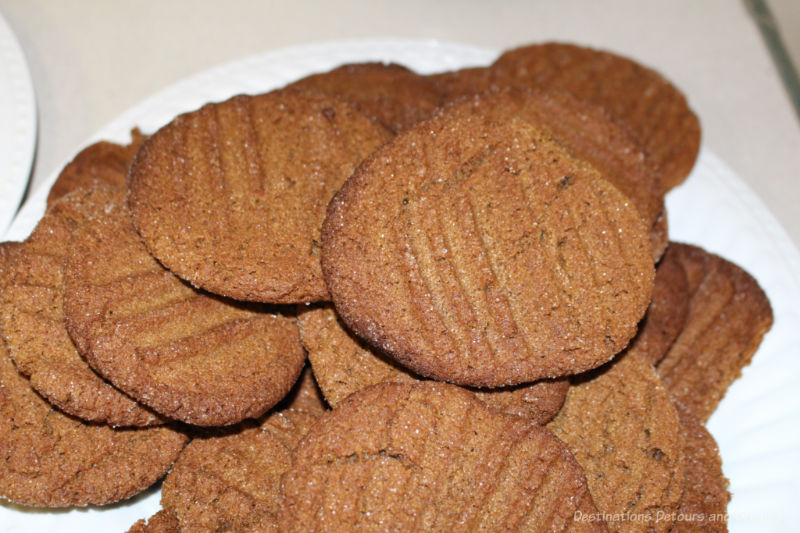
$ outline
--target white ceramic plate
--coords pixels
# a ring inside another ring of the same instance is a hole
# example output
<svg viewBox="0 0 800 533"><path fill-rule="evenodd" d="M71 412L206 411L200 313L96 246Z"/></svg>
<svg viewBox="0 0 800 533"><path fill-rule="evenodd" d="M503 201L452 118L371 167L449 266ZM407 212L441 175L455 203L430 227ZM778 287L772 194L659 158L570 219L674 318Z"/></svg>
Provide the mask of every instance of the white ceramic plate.
<svg viewBox="0 0 800 533"><path fill-rule="evenodd" d="M26 61L19 43L7 22L0 12L0 234L2 234L13 220L29 182L35 149L37 125L35 97L31 78Z"/></svg>
<svg viewBox="0 0 800 533"><path fill-rule="evenodd" d="M744 183L713 154L703 149L697 165L687 182L669 194L667 201L672 239L698 244L741 265L756 277L771 299L776 322L743 377L733 385L708 425L720 444L725 472L731 481L730 532L778 532L797 530L792 506L800 492L800 404L797 381L800 376L800 322L795 303L800 301L800 254L778 223ZM379 60L400 62L424 73L471 65L488 64L497 55L495 51L434 41L408 40L361 40L308 45L261 54L205 72L158 93L118 118L87 141L106 139L126 142L131 128L136 125L150 133L180 113L241 92L257 93L277 87L308 73L323 71L345 62ZM152 515L159 507L158 488L131 501L108 508L53 512L24 509L8 505L0 506L0 522L8 532L36 531L83 532L125 531L135 520ZM24 239L42 214L52 178L27 201L5 239Z"/></svg>

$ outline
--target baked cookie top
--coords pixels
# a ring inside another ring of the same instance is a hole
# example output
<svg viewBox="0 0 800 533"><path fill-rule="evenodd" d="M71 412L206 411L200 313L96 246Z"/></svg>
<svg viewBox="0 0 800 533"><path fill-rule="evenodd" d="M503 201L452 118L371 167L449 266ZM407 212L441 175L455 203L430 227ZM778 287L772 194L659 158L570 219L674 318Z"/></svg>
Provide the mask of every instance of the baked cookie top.
<svg viewBox="0 0 800 533"><path fill-rule="evenodd" d="M281 531L309 531L324 522L327 531L384 530L387 524L404 531L604 531L603 523L575 521L576 513L596 513L583 473L573 457L550 431L515 416L499 414L462 389L442 383L422 382L414 384L384 383L366 388L344 400L339 407L323 415L296 449L294 465L284 474L279 522Z"/></svg>
<svg viewBox="0 0 800 533"><path fill-rule="evenodd" d="M629 350L607 365L585 375L576 377L561 411L547 426L566 444L586 473L590 491L599 511L615 519L607 521L609 530L623 532L668 532L680 503L683 489L684 466L682 429L669 395L651 366L634 350Z"/></svg>
<svg viewBox="0 0 800 533"><path fill-rule="evenodd" d="M435 84L444 105L464 97L503 88L507 85L498 82L494 73L489 67L469 67L456 70L441 72L428 75L429 79Z"/></svg>
<svg viewBox="0 0 800 533"><path fill-rule="evenodd" d="M86 423L63 413L52 406L32 389L29 381L17 371L6 351L4 342L0 342L0 498L25 506L52 507L102 505L128 498L150 486L165 474L187 441L186 435L167 426L150 428L116 429L106 425ZM4 268L0 264L0 279L5 277ZM5 252L0 254L3 263L7 258ZM0 292L5 284L0 280Z"/></svg>
<svg viewBox="0 0 800 533"><path fill-rule="evenodd" d="M482 114L450 115L446 112L403 133L364 162L331 201L323 228L322 269L338 313L352 332L421 375L464 385L499 387L581 372L606 362L629 342L649 302L654 274L651 250L644 223L632 203L587 163L570 155L546 130L519 118L498 120Z"/></svg>
<svg viewBox="0 0 800 533"><path fill-rule="evenodd" d="M729 387L741 374L743 368L749 364L764 336L772 326L773 314L768 298L756 280L738 265L696 246L672 242L669 246L669 252L682 267L687 277L689 298L688 313L683 328L656 368L664 383L674 398L691 412L700 421L705 423L714 411Z"/></svg>
<svg viewBox="0 0 800 533"><path fill-rule="evenodd" d="M362 159L391 137L390 131L356 110L353 105L330 95L296 90L283 90L254 96L242 95L183 114L155 133L141 146L131 167L128 199L136 226L152 254L176 275L205 290L235 299L276 303L293 303L326 300L328 296L319 266L320 228L328 201Z"/></svg>
<svg viewBox="0 0 800 533"><path fill-rule="evenodd" d="M289 395L281 404L257 421L250 421L222 430L212 430L207 437L193 440L181 454L162 486L162 507L186 531L274 531L277 526L281 476L292 465L292 454L297 445L324 411L322 400L313 384L313 379L308 367Z"/></svg>
<svg viewBox="0 0 800 533"><path fill-rule="evenodd" d="M568 91L577 97L601 106L625 124L633 132L660 167L662 188L668 190L685 180L692 168L699 153L701 130L698 118L689 106L683 93L659 73L631 59L606 51L565 43L550 42L524 46L504 52L490 67L504 83Z"/></svg>
<svg viewBox="0 0 800 533"><path fill-rule="evenodd" d="M119 388L163 415L192 424L207 426L232 424L247 418L258 417L285 396L301 372L305 358L299 339L292 308L280 309L262 304L244 304L195 289L161 266L148 252L135 230L125 203L120 201L111 205L100 215L74 231L64 273L64 311L70 333L90 365Z"/></svg>
<svg viewBox="0 0 800 533"><path fill-rule="evenodd" d="M167 513L175 517L182 530L193 531L275 531L280 504L280 492L281 476L291 467L293 450L317 418L305 412L289 409L273 413L260 422L246 422L229 433L193 440L181 454L162 485L162 505Z"/></svg>
<svg viewBox="0 0 800 533"><path fill-rule="evenodd" d="M446 113L451 116L477 114L487 115L494 120L516 117L546 128L563 147L573 156L588 162L633 203L649 229L654 258L658 260L667 245L666 224L665 209L659 169L647 154L638 140L629 132L625 126L606 112L602 107L574 97L565 91L546 91L521 88L504 88L462 99L448 107Z"/></svg>
<svg viewBox="0 0 800 533"><path fill-rule="evenodd" d="M81 356L67 330L64 312L64 263L69 253L69 245L72 234L78 226L103 213L108 206L123 199L123 191L106 188L79 189L56 201L19 249L13 264L9 267L7 285L0 298L0 322L7 347L18 370L30 379L31 386L49 401L67 413L88 421L106 423L117 426L143 426L163 423L165 419L119 390L92 370Z"/></svg>

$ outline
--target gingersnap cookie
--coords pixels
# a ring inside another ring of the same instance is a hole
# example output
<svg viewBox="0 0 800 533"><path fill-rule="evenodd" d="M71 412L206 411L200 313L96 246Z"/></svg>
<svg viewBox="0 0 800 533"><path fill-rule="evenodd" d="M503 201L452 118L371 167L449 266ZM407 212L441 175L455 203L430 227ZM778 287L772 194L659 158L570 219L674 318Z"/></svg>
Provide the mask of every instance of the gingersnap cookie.
<svg viewBox="0 0 800 533"><path fill-rule="evenodd" d="M320 242L319 231L329 200L362 159L392 136L388 130L356 110L353 105L329 95L293 90L283 90L255 96L241 95L179 116L144 142L131 167L128 199L136 226L153 255L176 275L205 290L240 300L280 303L295 303L328 299L319 264Z"/></svg>
<svg viewBox="0 0 800 533"><path fill-rule="evenodd" d="M486 114L498 120L502 117L518 117L547 128L562 145L575 157L586 161L596 168L604 178L630 199L649 229L654 259L659 259L667 244L665 208L658 169L644 151L639 143L627 130L600 107L578 99L563 91L546 92L522 89L503 89L465 99L448 109L448 114Z"/></svg>
<svg viewBox="0 0 800 533"><path fill-rule="evenodd" d="M193 440L181 454L162 486L162 505L167 513L174 516L182 531L276 531L281 475L290 468L293 450L322 412L309 412L295 401L282 410L273 412L258 422L245 422L232 431ZM300 389L305 384L298 383Z"/></svg>
<svg viewBox="0 0 800 533"><path fill-rule="evenodd" d="M73 234L64 274L64 310L69 331L90 365L119 388L163 415L195 425L207 426L232 424L246 418L258 417L285 396L300 373L305 357L299 342L295 319L273 308L259 304L245 304L208 294L193 288L162 267L149 253L134 228L126 204L119 201L108 206L102 215L79 227Z"/></svg>
<svg viewBox="0 0 800 533"><path fill-rule="evenodd" d="M336 408L321 417L296 449L293 465L283 476L282 490L283 504L279 512L280 531L310 531L324 523L327 531L384 530L387 524L400 531L605 531L602 522L579 521L576 517L597 514L581 468L559 440L548 430L518 417L496 413L463 389L442 383L421 382L413 384L382 383L362 390L348 397Z"/></svg>
<svg viewBox="0 0 800 533"><path fill-rule="evenodd" d="M298 317L301 342L306 350L316 378L329 404L334 408L349 395L371 385L384 382L413 383L423 379L384 356L377 354L351 333L341 322L331 306L324 305L316 307L301 308ZM570 383L565 379L545 380L513 387L498 389L470 389L476 396L490 407L504 413L517 415L539 424L544 424L553 418L563 404Z"/></svg>
<svg viewBox="0 0 800 533"><path fill-rule="evenodd" d="M71 162L64 167L50 190L47 200L47 208L51 207L56 200L72 191L80 188L89 189L100 186L124 189L126 185L127 174L134 156L139 147L146 137L137 128L131 132L131 143L123 145L107 141L99 141L88 146L79 152Z"/></svg>
<svg viewBox="0 0 800 533"><path fill-rule="evenodd" d="M102 505L128 498L150 486L164 475L187 441L185 435L166 426L152 428L114 429L109 426L86 423L63 413L53 407L32 389L28 380L17 372L6 351L4 342L0 342L0 497L14 503L30 506L51 507Z"/></svg>
<svg viewBox="0 0 800 533"><path fill-rule="evenodd" d="M673 514L679 509L684 478L683 440L677 415L668 393L649 363L633 350L629 350L607 365L583 376L578 376L561 411L547 426L565 443L585 471L590 491L598 510L605 515L610 531L629 532L666 532L670 530Z"/></svg>
<svg viewBox="0 0 800 533"><path fill-rule="evenodd" d="M632 203L586 162L574 158L545 130L519 118L497 120L481 114L450 115L446 112L405 132L367 159L332 199L323 228L322 268L338 314L354 333L420 375L463 385L499 387L581 372L603 364L629 343L650 299L654 268L645 226Z"/></svg>
<svg viewBox="0 0 800 533"><path fill-rule="evenodd" d="M699 152L701 132L699 121L682 92L659 73L632 60L609 52L565 43L549 42L524 46L504 52L491 66L498 77L526 86L564 90L579 98L601 106L630 128L662 170L661 183L665 191L683 182L691 170Z"/></svg>
<svg viewBox="0 0 800 533"><path fill-rule="evenodd" d="M330 71L311 75L290 84L287 88L313 90L342 97L356 105L357 109L395 132L400 132L431 116L440 104L439 92L431 80L401 65L393 63L368 62L342 65Z"/></svg>
<svg viewBox="0 0 800 533"><path fill-rule="evenodd" d="M657 266L651 302L634 340L641 355L651 364L656 365L667 352L683 328L689 311L689 292L687 276L677 258L675 253L670 253L669 247Z"/></svg>
<svg viewBox="0 0 800 533"><path fill-rule="evenodd" d="M686 322L677 338L656 368L658 373L675 400L685 406L700 422L706 422L731 385L741 374L742 369L749 364L764 335L772 326L773 316L769 300L754 278L737 265L695 246L672 242L669 247L669 254L673 254L685 271L688 280L689 306Z"/></svg>
<svg viewBox="0 0 800 533"><path fill-rule="evenodd" d="M64 412L91 422L100 422L118 426L144 426L165 422L162 418L113 386L94 372L81 357L67 331L63 308L63 286L64 262L68 254L70 237L76 227L101 213L112 203L122 201L123 192L104 188L75 191L58 200L48 211L25 242L20 246L16 258L7 275L7 286L0 297L0 326L10 355L19 371L29 379L32 388Z"/></svg>
<svg viewBox="0 0 800 533"><path fill-rule="evenodd" d="M671 529L671 533L694 532L727 532L727 506L731 496L728 490L728 481L722 472L722 464L717 445L713 437L701 423L685 408L676 403L676 409L684 438L684 488L677 517Z"/></svg>
<svg viewBox="0 0 800 533"><path fill-rule="evenodd" d="M160 510L148 519L140 519L129 529L127 533L180 533L179 525L176 518L164 510Z"/></svg>

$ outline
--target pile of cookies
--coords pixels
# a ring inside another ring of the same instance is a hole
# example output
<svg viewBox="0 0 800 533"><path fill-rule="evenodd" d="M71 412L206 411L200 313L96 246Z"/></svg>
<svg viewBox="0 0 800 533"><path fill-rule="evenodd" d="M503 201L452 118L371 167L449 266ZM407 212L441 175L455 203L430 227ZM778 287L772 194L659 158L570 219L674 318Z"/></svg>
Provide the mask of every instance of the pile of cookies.
<svg viewBox="0 0 800 533"><path fill-rule="evenodd" d="M692 245L670 242L663 194L687 178L698 154L701 126L681 93L658 73L619 55L563 43L544 43L506 51L490 66L423 76L397 64L366 63L343 66L264 94L242 95L183 114L149 136L134 130L130 146L101 142L85 148L62 172L49 195L47 212L26 242L0 244L0 497L36 508L102 505L126 499L162 479L162 510L129 531L725 531L729 495L715 441L703 426L773 323L769 302L755 280L738 266Z"/></svg>

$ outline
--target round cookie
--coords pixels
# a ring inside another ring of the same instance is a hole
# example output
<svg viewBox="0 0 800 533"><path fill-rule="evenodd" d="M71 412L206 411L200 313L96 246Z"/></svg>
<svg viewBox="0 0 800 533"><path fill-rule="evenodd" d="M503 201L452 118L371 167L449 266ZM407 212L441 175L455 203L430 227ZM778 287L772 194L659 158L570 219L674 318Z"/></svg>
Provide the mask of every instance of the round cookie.
<svg viewBox="0 0 800 533"><path fill-rule="evenodd" d="M109 203L122 201L123 192L104 188L88 190L82 189L62 197L51 207L19 250L16 259L9 270L7 287L0 296L0 322L7 347L18 370L30 379L31 386L51 403L67 413L92 422L100 422L118 426L143 426L163 423L164 419L120 391L95 373L81 357L67 331L63 308L63 284L64 262L68 254L70 238L76 227L103 212Z"/></svg>
<svg viewBox="0 0 800 533"><path fill-rule="evenodd" d="M300 374L305 358L298 336L295 319L261 304L242 304L196 290L165 269L150 255L135 230L124 202L118 202L109 206L102 215L79 227L73 234L70 254L66 262L64 280L64 311L70 333L91 366L118 387L159 413L192 424L206 426L233 424L246 418L258 417L284 397Z"/></svg>
<svg viewBox="0 0 800 533"><path fill-rule="evenodd" d="M186 436L166 426L151 428L115 429L105 425L89 424L68 416L53 408L30 388L28 381L17 372L0 342L0 460L0 498L22 505L41 507L59 507L109 504L130 497L147 488L164 475L187 441Z"/></svg>
<svg viewBox="0 0 800 533"><path fill-rule="evenodd" d="M333 308L327 305L299 309L298 319L301 341L306 350L316 378L327 400L334 408L349 395L371 385L383 382L413 383L423 379L388 359L377 354L346 329L337 316ZM501 412L517 415L542 425L554 417L563 404L569 384L566 379L546 380L503 389L469 389L488 406Z"/></svg>
<svg viewBox="0 0 800 533"><path fill-rule="evenodd" d="M632 343L636 344L641 355L651 364L655 365L662 359L683 328L688 314L689 306L688 280L684 271L675 254L667 250L657 266L651 302L646 314L639 326L639 331Z"/></svg>
<svg viewBox="0 0 800 533"><path fill-rule="evenodd" d="M131 132L131 143L125 146L106 141L101 141L91 144L80 151L70 163L66 165L51 188L47 198L47 208L51 207L56 200L77 189L90 189L98 186L102 186L122 189L126 187L127 174L131 163L136 152L146 137L137 128Z"/></svg>
<svg viewBox="0 0 800 533"><path fill-rule="evenodd" d="M465 390L443 383L421 382L414 384L382 383L362 390L344 400L339 407L322 416L296 449L294 463L282 478L283 505L279 514L280 531L311 531L323 523L329 532L385 530L387 524L400 531L604 531L602 523L577 521L575 516L597 514L582 471L566 448L545 427L533 425L519 417L495 413Z"/></svg>
<svg viewBox="0 0 800 533"><path fill-rule="evenodd" d="M372 62L342 65L328 72L310 75L291 84L286 88L312 90L339 96L355 104L359 111L371 117L393 131L400 132L431 116L440 104L440 94L432 81L399 64Z"/></svg>
<svg viewBox="0 0 800 533"><path fill-rule="evenodd" d="M728 481L722 472L722 464L717 445L713 437L703 425L685 408L676 403L676 407L684 438L684 488L678 513L679 519L672 525L671 533L697 532L712 533L727 533L727 506L731 496L728 490Z"/></svg>
<svg viewBox="0 0 800 533"><path fill-rule="evenodd" d="M568 93L561 91L544 92L527 89L505 89L466 98L448 108L447 113L452 116L458 114L467 115L476 113L490 116L494 120L500 120L504 117L518 117L547 128L562 145L575 157L586 161L598 170L604 178L630 199L648 227L655 261L661 256L667 244L665 209L658 168L644 152L640 144L627 130L600 107L573 97Z"/></svg>
<svg viewBox="0 0 800 533"><path fill-rule="evenodd" d="M54 507L102 505L128 498L150 486L164 475L187 441L185 435L166 426L118 430L105 425L88 424L64 414L50 405L32 389L28 380L18 373L7 354L4 343L0 341L0 498L26 506ZM0 278L4 268L0 264ZM0 279L0 289L5 284Z"/></svg>
<svg viewBox="0 0 800 533"><path fill-rule="evenodd" d="M534 87L563 90L602 107L630 128L662 170L661 185L667 191L685 180L692 168L699 152L701 131L698 118L690 108L684 95L659 73L632 60L609 52L565 43L550 42L524 46L504 52L491 66L496 76L511 83Z"/></svg>
<svg viewBox="0 0 800 533"><path fill-rule="evenodd" d="M331 201L323 228L322 268L338 314L355 334L422 376L469 386L499 387L581 372L599 366L628 344L649 302L654 273L651 251L644 224L632 203L588 164L571 156L547 131L520 118L497 120L482 114L449 115L447 111L403 133L364 162Z"/></svg>
<svg viewBox="0 0 800 533"><path fill-rule="evenodd" d="M740 376L743 368L749 364L762 339L773 323L773 314L768 298L755 279L740 267L718 256L695 246L672 242L669 246L669 252L682 267L687 277L689 298L688 313L683 328L656 368L659 375L675 400L683 405L701 422L707 421L731 384Z"/></svg>
<svg viewBox="0 0 800 533"><path fill-rule="evenodd" d="M599 511L612 519L607 519L609 531L630 532L669 532L673 516L680 504L684 475L683 440L677 415L668 393L650 365L634 350L628 350L606 366L585 375L576 377L561 411L547 426L566 444L586 473L590 491Z"/></svg>
<svg viewBox="0 0 800 533"><path fill-rule="evenodd" d="M307 411L305 402L309 397L303 391L309 383L301 381L296 388L300 394L282 410L274 411L260 421L243 423L232 431L192 441L182 453L162 485L162 505L165 511L174 517L183 531L272 531L276 530L281 475L291 466L293 450L323 411Z"/></svg>
<svg viewBox="0 0 800 533"><path fill-rule="evenodd" d="M330 95L294 90L283 90L255 96L241 95L179 116L148 139L137 153L130 171L128 200L136 226L152 254L176 275L210 292L241 300L280 303L299 303L329 298L319 266L320 230L328 201L361 160L391 137L391 133L344 101Z"/></svg>

